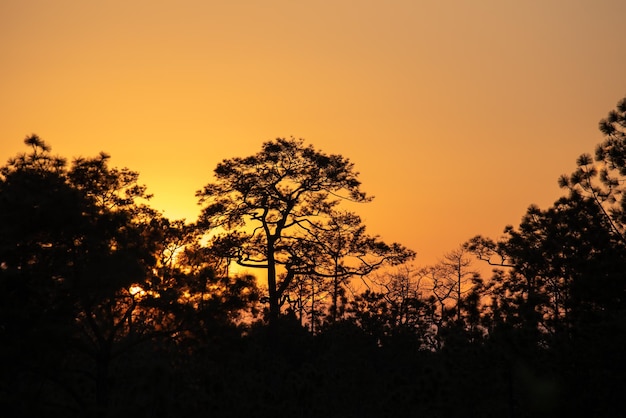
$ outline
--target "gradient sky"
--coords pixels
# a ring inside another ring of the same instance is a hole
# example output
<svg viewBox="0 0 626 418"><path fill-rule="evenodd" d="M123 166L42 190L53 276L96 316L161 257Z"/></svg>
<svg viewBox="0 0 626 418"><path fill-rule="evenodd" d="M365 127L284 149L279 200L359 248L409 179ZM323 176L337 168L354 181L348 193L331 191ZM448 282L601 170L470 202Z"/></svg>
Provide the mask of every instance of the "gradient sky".
<svg viewBox="0 0 626 418"><path fill-rule="evenodd" d="M212 170L221 159L257 153L263 141L279 137L298 136L325 152L342 154L355 163L366 191L376 197L374 202L356 208L373 234L405 244L418 252L417 265L429 264L477 233L497 238L506 224L517 224L531 202L546 208L563 193L556 186L559 174L573 172L577 155L592 151L601 138L596 125L626 92L626 1L620 0L231 0L227 1L195 0L0 0L0 160L26 150L21 141L29 133L37 133L62 157L93 156L102 150L112 155L112 165L134 169L155 196L151 204L171 218L195 219L199 212L194 192L212 179Z"/></svg>

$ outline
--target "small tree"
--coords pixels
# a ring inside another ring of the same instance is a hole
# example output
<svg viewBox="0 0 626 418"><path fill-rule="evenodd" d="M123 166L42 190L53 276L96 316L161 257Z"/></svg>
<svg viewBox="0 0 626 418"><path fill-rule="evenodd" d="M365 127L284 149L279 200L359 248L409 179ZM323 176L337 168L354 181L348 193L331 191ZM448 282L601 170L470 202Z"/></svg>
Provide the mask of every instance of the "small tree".
<svg viewBox="0 0 626 418"><path fill-rule="evenodd" d="M319 282L318 296L327 299L326 307L328 311L327 320L332 323L336 321L343 312L345 296L345 285L351 277L363 277L375 271L383 265L399 265L414 257L414 252L396 243L389 245L379 239L366 233L366 228L359 216L351 212L333 210L328 215L328 219L321 223L312 223L307 232L307 237L296 242L287 250L294 262L290 271L298 277L307 277L314 282Z"/></svg>

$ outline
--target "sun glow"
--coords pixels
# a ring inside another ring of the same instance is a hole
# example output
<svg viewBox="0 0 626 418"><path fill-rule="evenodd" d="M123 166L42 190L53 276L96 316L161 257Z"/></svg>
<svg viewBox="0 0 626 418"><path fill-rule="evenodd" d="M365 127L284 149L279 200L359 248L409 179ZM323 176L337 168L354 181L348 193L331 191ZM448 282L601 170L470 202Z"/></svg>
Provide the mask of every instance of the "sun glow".
<svg viewBox="0 0 626 418"><path fill-rule="evenodd" d="M136 284L135 284L131 286L130 285L129 292L133 297L143 297L147 295L147 292L140 286Z"/></svg>
<svg viewBox="0 0 626 418"><path fill-rule="evenodd" d="M132 284L128 289L129 292L132 297L136 300L140 300L148 296L152 297L153 298L158 298L161 296L158 292L150 290L146 290L138 284Z"/></svg>

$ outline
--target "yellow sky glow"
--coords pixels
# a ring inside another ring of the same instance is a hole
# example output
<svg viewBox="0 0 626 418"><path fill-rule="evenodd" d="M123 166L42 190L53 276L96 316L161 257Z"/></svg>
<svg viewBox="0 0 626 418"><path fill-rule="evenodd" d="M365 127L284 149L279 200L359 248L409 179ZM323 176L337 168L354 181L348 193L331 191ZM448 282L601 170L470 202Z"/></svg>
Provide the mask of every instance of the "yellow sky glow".
<svg viewBox="0 0 626 418"><path fill-rule="evenodd" d="M530 203L546 207L560 195L556 182L560 174L573 171L577 155L591 151L601 139L596 124L626 92L626 58L622 44L626 36L626 2L619 0L480 0L474 1L394 0L385 2L361 0L320 0L146 1L25 0L0 2L0 116L0 160L25 150L21 141L27 134L37 133L64 157L91 156L103 151L112 155L112 164L136 170L155 197L151 204L171 218L195 219L199 212L193 193L212 179L212 170L221 159L257 153L263 141L284 136L301 137L327 153L339 153L351 159L360 173L364 190L377 197L373 202L358 208L370 231L388 241L398 241L418 251L417 264L429 264L474 234L498 236L506 224L516 224Z"/></svg>

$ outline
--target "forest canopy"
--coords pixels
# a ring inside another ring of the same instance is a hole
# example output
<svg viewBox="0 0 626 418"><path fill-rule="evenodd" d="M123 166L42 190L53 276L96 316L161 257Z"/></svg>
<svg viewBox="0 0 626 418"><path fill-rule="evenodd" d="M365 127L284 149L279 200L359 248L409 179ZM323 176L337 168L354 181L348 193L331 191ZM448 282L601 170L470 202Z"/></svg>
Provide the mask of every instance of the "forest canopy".
<svg viewBox="0 0 626 418"><path fill-rule="evenodd" d="M0 169L0 321L1 351L0 410L3 416L204 416L287 415L310 416L384 416L406 414L443 416L620 416L626 339L626 97L599 124L604 140L592 154L581 154L571 172L558 180L565 193L545 210L531 204L517 226L505 226L502 237L473 236L430 266L415 266L415 251L370 234L358 214L345 209L341 202L370 202L350 159L318 150L297 138L280 138L264 142L257 154L224 159L196 196L202 206L196 222L169 219L149 205L151 196L135 170L111 167L109 154L71 160L53 155L50 146L34 133L23 140L28 151L12 158ZM233 263L260 272L259 277L232 272ZM490 274L478 265L491 265Z"/></svg>

